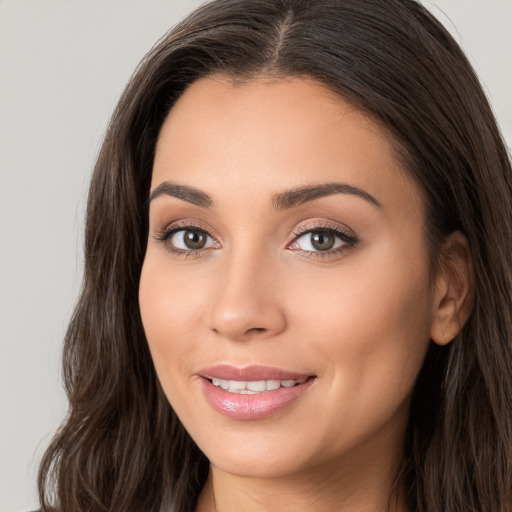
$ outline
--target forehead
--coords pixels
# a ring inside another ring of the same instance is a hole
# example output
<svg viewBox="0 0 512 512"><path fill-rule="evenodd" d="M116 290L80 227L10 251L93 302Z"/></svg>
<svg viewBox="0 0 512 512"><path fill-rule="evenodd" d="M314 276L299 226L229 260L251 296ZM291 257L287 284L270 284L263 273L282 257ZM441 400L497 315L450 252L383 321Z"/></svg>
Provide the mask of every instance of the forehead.
<svg viewBox="0 0 512 512"><path fill-rule="evenodd" d="M384 203L389 202L421 213L422 200L420 191L404 169L396 155L395 146L389 133L373 119L318 82L309 79L295 78L274 79L262 78L238 84L224 76L214 76L198 80L189 86L171 110L162 128L158 141L153 171L152 188L167 180L178 181L201 188L211 195L246 192L250 194L274 195L284 189L310 184L341 181L364 189Z"/></svg>

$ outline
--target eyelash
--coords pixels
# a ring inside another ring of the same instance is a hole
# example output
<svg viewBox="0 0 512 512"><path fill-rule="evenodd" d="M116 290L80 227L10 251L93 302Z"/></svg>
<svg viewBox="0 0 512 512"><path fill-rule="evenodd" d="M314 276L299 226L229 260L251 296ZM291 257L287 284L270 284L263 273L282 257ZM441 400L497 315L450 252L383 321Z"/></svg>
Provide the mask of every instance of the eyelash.
<svg viewBox="0 0 512 512"><path fill-rule="evenodd" d="M193 250L195 249L182 250L184 249L178 249L168 242L173 235L181 231L193 231L202 233L213 240L213 238L206 229L198 225L194 225L188 221L181 221L183 222L178 222L166 227L161 231L157 233L154 237L156 241L162 243L171 254L185 258L192 256L202 256L205 252L204 248Z"/></svg>
<svg viewBox="0 0 512 512"><path fill-rule="evenodd" d="M310 233L324 232L333 235L343 243L337 248L322 251L311 251L298 248L291 250L303 253L310 259L331 257L354 247L358 242L357 238L337 225L327 222L322 222L300 228L293 232L293 240L287 244L287 247L295 243L301 238ZM188 221L181 221L168 226L154 236L155 241L163 244L170 253L184 258L205 255L206 250L217 247L212 247L186 250L177 248L168 242L172 236L181 231L193 231L201 233L218 243L203 227L193 224Z"/></svg>
<svg viewBox="0 0 512 512"><path fill-rule="evenodd" d="M293 249L299 251L311 258L322 258L331 257L339 254L356 246L358 242L357 238L346 230L335 224L323 221L306 227L300 228L293 232L294 238L290 244L295 243L302 237L310 233L314 233L325 232L333 235L342 242L341 246L336 248L324 251L310 251L299 249Z"/></svg>

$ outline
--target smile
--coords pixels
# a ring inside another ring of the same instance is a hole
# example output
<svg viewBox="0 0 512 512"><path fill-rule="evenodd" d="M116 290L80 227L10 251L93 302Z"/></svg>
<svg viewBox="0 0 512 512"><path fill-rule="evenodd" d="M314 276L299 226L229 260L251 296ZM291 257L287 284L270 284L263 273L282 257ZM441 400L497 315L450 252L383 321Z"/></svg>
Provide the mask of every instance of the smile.
<svg viewBox="0 0 512 512"><path fill-rule="evenodd" d="M218 413L226 417L237 420L257 420L269 417L290 407L305 395L317 379L315 375L304 373L294 373L275 368L264 366L237 367L229 365L220 365L204 369L199 373L203 396L211 407Z"/></svg>
<svg viewBox="0 0 512 512"><path fill-rule="evenodd" d="M290 379L284 380L257 380L253 381L229 380L218 378L213 378L211 381L214 386L219 387L230 393L247 394L256 394L276 390L282 387L285 388L290 388L298 385L306 381L306 378L295 380Z"/></svg>

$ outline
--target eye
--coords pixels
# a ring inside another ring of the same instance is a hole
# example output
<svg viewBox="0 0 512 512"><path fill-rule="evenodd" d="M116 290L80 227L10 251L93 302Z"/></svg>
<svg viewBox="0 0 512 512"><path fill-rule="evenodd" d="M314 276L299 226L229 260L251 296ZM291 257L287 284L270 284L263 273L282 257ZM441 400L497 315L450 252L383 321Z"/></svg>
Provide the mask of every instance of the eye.
<svg viewBox="0 0 512 512"><path fill-rule="evenodd" d="M302 235L295 240L294 245L301 250L310 251L328 251L342 246L344 242L331 231L321 230L323 231L311 231Z"/></svg>
<svg viewBox="0 0 512 512"><path fill-rule="evenodd" d="M307 229L295 233L296 237L288 249L296 250L319 255L322 253L326 255L330 255L354 246L358 242L355 238L338 227L330 227L319 226L319 227Z"/></svg>
<svg viewBox="0 0 512 512"><path fill-rule="evenodd" d="M174 232L167 240L174 248L186 251L189 250L196 250L208 248L214 246L214 241L205 231L197 229L181 229Z"/></svg>
<svg viewBox="0 0 512 512"><path fill-rule="evenodd" d="M310 251L327 251L339 247L343 242L331 232L325 231L312 231L303 235L296 240L296 244L300 249Z"/></svg>
<svg viewBox="0 0 512 512"><path fill-rule="evenodd" d="M166 228L160 233L155 236L156 240L164 245L169 252L180 255L192 255L197 254L205 250L219 247L216 241L206 230L190 225L185 226L181 225L178 226L174 225Z"/></svg>

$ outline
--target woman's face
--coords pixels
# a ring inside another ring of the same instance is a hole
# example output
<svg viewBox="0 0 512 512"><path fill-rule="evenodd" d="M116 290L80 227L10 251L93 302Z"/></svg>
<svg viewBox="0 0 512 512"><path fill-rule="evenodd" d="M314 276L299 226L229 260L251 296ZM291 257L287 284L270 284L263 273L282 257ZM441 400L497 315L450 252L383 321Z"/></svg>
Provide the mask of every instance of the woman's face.
<svg viewBox="0 0 512 512"><path fill-rule="evenodd" d="M189 87L170 112L160 134L153 168L149 239L140 284L140 306L146 335L159 379L171 405L194 440L216 468L237 475L277 477L319 467L354 468L358 464L371 471L372 463L401 450L411 391L426 352L433 315L421 193L402 170L382 127L316 82L303 79L257 80L235 85L224 77L200 79Z"/></svg>

